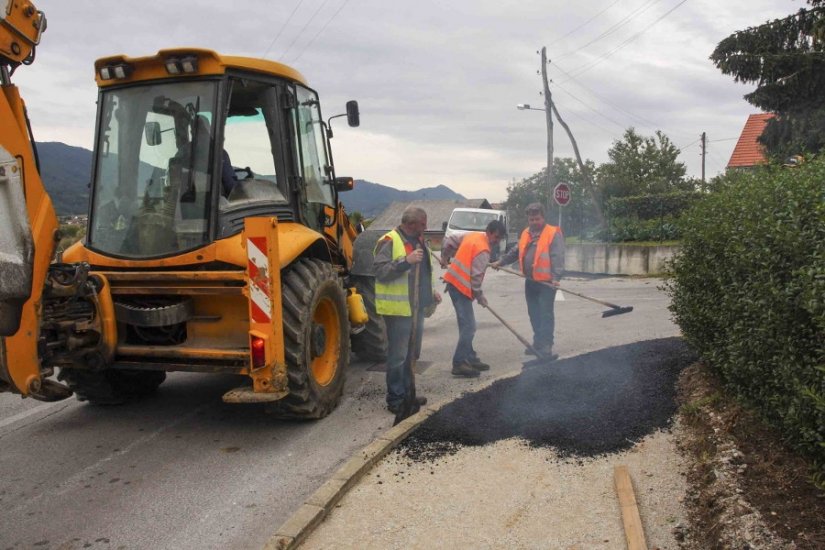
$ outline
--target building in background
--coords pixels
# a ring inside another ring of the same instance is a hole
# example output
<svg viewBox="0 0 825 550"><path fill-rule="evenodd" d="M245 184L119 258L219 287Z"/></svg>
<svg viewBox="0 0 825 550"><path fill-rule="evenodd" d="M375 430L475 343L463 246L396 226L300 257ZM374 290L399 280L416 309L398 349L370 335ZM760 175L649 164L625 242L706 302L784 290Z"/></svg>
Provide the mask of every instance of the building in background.
<svg viewBox="0 0 825 550"><path fill-rule="evenodd" d="M758 139L762 134L768 121L776 115L769 113L761 113L749 115L735 148L727 165L727 169L750 169L756 166L766 164L767 160L765 155L763 146L759 143Z"/></svg>

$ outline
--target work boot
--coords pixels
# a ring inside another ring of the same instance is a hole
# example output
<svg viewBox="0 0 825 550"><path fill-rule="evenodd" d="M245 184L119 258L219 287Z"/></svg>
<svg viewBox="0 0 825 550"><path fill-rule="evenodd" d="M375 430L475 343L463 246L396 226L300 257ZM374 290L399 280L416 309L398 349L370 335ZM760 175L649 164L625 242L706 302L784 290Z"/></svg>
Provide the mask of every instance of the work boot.
<svg viewBox="0 0 825 550"><path fill-rule="evenodd" d="M469 362L465 360L458 364L453 366L451 371L454 376L458 376L470 378L474 377L478 377L480 375L480 371L473 368Z"/></svg>
<svg viewBox="0 0 825 550"><path fill-rule="evenodd" d="M468 360L471 367L478 371L487 371L490 369L490 365L481 361L478 357Z"/></svg>
<svg viewBox="0 0 825 550"><path fill-rule="evenodd" d="M387 408L391 413L396 414L403 408L404 402L402 401L395 404L388 404ZM424 406L427 402L427 398L423 396L416 396L416 402L419 407Z"/></svg>
<svg viewBox="0 0 825 550"><path fill-rule="evenodd" d="M536 350L540 355L541 359L546 359L552 361L558 359L558 354L552 353L552 346L545 346L536 348Z"/></svg>

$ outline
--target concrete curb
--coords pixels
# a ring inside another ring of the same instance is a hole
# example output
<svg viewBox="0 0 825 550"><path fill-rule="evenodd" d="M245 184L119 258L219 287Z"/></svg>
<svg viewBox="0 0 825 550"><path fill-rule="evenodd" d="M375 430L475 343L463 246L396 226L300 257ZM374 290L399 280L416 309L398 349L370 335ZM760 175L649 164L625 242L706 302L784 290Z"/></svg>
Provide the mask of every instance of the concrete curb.
<svg viewBox="0 0 825 550"><path fill-rule="evenodd" d="M291 550L297 548L322 521L344 495L379 461L421 423L451 400L448 400L435 406L424 407L417 413L389 429L364 448L357 452L302 504L295 513L281 525L265 545L264 550Z"/></svg>

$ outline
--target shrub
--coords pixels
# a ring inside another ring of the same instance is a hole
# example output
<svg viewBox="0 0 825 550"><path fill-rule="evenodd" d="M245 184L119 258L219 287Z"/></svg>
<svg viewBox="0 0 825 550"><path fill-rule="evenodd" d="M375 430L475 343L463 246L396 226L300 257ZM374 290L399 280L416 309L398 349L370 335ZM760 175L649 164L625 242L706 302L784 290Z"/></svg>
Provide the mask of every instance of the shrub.
<svg viewBox="0 0 825 550"><path fill-rule="evenodd" d="M606 213L609 225L609 232L602 230L599 236L612 242L633 241L673 240L682 237L678 221L681 214L701 197L701 192L676 192L671 193L614 198L609 199L606 204Z"/></svg>
<svg viewBox="0 0 825 550"><path fill-rule="evenodd" d="M733 175L719 186L719 191L706 196L682 216L682 248L669 267L671 272L666 287L672 298L671 309L687 340L696 348L731 390L784 432L790 444L807 454L818 464L815 478L825 472L825 275L825 163L821 160L796 168L771 167L748 174Z"/></svg>
<svg viewBox="0 0 825 550"><path fill-rule="evenodd" d="M611 198L606 203L607 211L610 217L634 217L644 220L655 219L665 216L678 216L696 202L703 195L698 192L672 192L674 193L656 194Z"/></svg>

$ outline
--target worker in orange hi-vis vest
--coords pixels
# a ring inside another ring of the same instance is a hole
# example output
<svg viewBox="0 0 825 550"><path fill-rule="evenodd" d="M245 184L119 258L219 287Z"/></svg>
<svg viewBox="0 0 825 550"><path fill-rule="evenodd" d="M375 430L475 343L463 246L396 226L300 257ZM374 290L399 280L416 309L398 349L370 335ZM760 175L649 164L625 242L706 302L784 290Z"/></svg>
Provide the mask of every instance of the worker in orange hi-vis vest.
<svg viewBox="0 0 825 550"><path fill-rule="evenodd" d="M544 357L555 359L557 355L552 352L554 341L554 303L557 290L546 284L557 286L564 272L565 242L561 229L546 223L543 206L539 203L531 203L526 209L528 225L520 236L518 249L514 248L504 254L500 260L492 263L490 267L497 268L501 265L506 265L518 259L522 273L525 275L525 296L533 332L533 348ZM524 353L531 353L528 347Z"/></svg>
<svg viewBox="0 0 825 550"><path fill-rule="evenodd" d="M441 257L442 267L449 269L444 276L447 291L455 308L459 331L459 337L452 361L452 375L467 377L477 377L481 371L489 370L490 366L480 360L473 347L473 342L476 326L473 308L473 299L486 308L487 302L481 288L486 269L489 264L491 247L498 246L499 241L507 235L504 224L496 219L487 225L485 232L473 232L462 235L452 235L444 240Z"/></svg>

